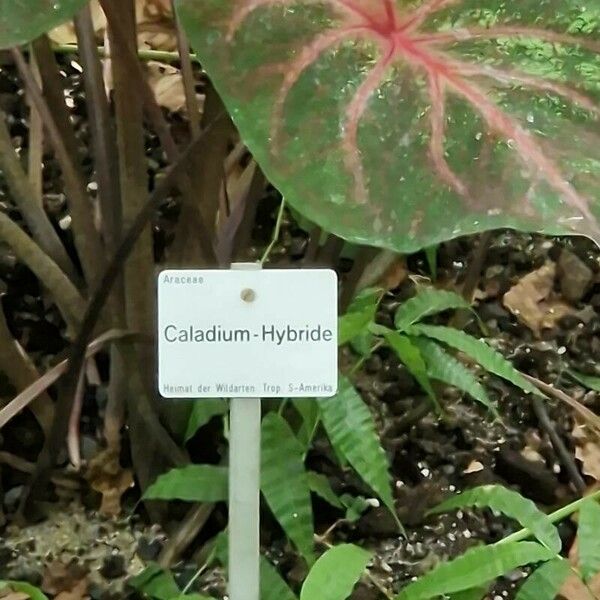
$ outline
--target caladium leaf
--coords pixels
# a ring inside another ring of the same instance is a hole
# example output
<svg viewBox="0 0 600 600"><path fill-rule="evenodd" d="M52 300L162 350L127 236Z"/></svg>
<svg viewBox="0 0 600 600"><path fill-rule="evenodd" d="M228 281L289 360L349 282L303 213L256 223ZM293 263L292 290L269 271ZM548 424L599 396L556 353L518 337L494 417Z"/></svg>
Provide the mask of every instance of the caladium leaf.
<svg viewBox="0 0 600 600"><path fill-rule="evenodd" d="M0 48L8 48L26 43L59 25L73 17L76 12L87 4L89 0L0 0Z"/></svg>
<svg viewBox="0 0 600 600"><path fill-rule="evenodd" d="M245 139L267 175L295 208L328 230L356 242L364 242L407 252L461 235L498 227L562 234L578 233L600 241L600 40L600 6L581 0L486 0L177 0L179 15L202 62L217 87Z"/></svg>

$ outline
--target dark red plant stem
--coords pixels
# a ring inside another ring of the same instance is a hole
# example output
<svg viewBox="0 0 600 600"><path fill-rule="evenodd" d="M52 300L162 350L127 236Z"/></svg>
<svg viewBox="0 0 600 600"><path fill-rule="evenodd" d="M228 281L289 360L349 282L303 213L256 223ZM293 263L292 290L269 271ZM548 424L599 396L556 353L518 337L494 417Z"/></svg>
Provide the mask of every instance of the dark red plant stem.
<svg viewBox="0 0 600 600"><path fill-rule="evenodd" d="M86 6L78 13L74 19L78 42L79 54L84 68L83 75L90 125L94 163L98 181L98 193L102 218L102 231L108 247L115 247L120 237L121 209L117 154L114 123L111 116L105 89L101 63L97 47L90 8Z"/></svg>
<svg viewBox="0 0 600 600"><path fill-rule="evenodd" d="M68 353L68 367L63 380L63 390L56 405L54 418L51 431L47 437L36 464L36 469L23 491L19 511L22 516L34 498L41 497L42 489L48 479L51 470L64 443L68 427L69 417L76 392L77 383L85 358L86 350L101 313L122 267L138 239L157 209L171 191L182 171L189 168L190 160L203 146L207 136L215 125L227 115L221 114L213 122L206 126L199 136L193 140L180 155L178 161L169 168L144 206L139 212L106 266L88 305L80 330ZM172 454L173 449L170 444L164 450ZM159 436L158 442L163 444L163 437Z"/></svg>

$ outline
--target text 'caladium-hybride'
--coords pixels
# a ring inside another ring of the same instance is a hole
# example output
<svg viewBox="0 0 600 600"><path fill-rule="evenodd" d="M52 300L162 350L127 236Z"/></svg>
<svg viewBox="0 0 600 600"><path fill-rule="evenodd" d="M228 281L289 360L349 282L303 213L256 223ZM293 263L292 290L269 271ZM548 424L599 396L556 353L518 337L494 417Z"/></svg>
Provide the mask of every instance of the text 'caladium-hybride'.
<svg viewBox="0 0 600 600"><path fill-rule="evenodd" d="M268 175L295 208L324 227L350 240L410 251L461 235L501 226L556 234L581 233L600 242L600 1L590 0L178 0L179 15L201 60L235 119L242 135Z"/></svg>

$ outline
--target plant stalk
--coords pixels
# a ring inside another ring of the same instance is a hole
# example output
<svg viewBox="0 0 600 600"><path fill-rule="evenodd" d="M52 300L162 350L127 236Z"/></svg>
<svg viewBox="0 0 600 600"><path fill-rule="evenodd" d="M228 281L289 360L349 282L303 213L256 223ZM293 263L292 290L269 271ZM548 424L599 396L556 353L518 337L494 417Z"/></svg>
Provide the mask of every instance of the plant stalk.
<svg viewBox="0 0 600 600"><path fill-rule="evenodd" d="M550 522L555 523L559 522L577 511L583 503L589 500L595 500L600 499L600 490L599 490L589 495L581 498L553 512L548 515ZM522 541L527 539L533 535L532 531L526 527L498 541L496 544L501 544L512 543Z"/></svg>

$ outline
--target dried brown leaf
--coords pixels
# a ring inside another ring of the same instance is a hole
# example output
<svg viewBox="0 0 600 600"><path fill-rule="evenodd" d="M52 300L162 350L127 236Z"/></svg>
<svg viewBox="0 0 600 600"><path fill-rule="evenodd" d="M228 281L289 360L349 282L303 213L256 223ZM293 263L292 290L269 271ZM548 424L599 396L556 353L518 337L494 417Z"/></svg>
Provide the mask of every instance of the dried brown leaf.
<svg viewBox="0 0 600 600"><path fill-rule="evenodd" d="M86 478L93 489L101 494L102 500L99 512L106 516L117 516L121 511L121 499L124 493L132 486L134 481L131 470L125 469L120 465L118 453L110 449L105 449L100 452L90 461L86 474Z"/></svg>
<svg viewBox="0 0 600 600"><path fill-rule="evenodd" d="M170 0L136 0L136 19L138 31L138 49L152 49L166 51L175 51L177 47L177 39L175 26L172 14ZM53 42L60 45L68 45L78 43L73 22L68 22L52 30L49 35ZM95 32L100 42L103 39L107 24L106 18L97 0L92 0L90 4Z"/></svg>
<svg viewBox="0 0 600 600"><path fill-rule="evenodd" d="M16 592L8 588L3 588L5 589L0 590L0 600L30 600L30 596L26 593L22 592Z"/></svg>
<svg viewBox="0 0 600 600"><path fill-rule="evenodd" d="M180 70L169 65L153 61L148 64L148 81L153 91L159 105L164 107L173 112L177 112L183 109L186 104L185 92L183 80Z"/></svg>
<svg viewBox="0 0 600 600"><path fill-rule="evenodd" d="M580 578L574 573L567 578L567 579L561 588L559 594L565 600L596 600L600 595L600 574L595 576L585 585ZM568 558L571 565L576 568L578 564L578 546L577 539L570 549Z"/></svg>
<svg viewBox="0 0 600 600"><path fill-rule="evenodd" d="M50 31L48 35L53 42L60 45L64 45L77 44L77 38L74 26L72 22L67 22ZM91 10L94 27L94 29L98 35L105 31L107 22L104 14L97 0L91 0L89 5Z"/></svg>
<svg viewBox="0 0 600 600"><path fill-rule="evenodd" d="M44 592L48 594L54 595L61 600L82 600L87 590L87 569L75 563L66 564L60 561L53 561L45 566L41 587ZM74 594L72 593L80 594L72 596L61 596L61 594Z"/></svg>
<svg viewBox="0 0 600 600"><path fill-rule="evenodd" d="M590 434L586 426L576 423L572 432L573 438L576 443L575 456L582 464L582 469L583 473L593 478L597 481L600 481L600 445L597 437Z"/></svg>
<svg viewBox="0 0 600 600"><path fill-rule="evenodd" d="M485 468L483 464L480 462L476 460L472 460L468 466L464 469L462 473L465 474L469 474L476 473L481 471Z"/></svg>
<svg viewBox="0 0 600 600"><path fill-rule="evenodd" d="M74 587L70 590L61 592L55 596L55 600L87 600L91 597L87 594L88 590L88 584L87 579L82 579L76 583Z"/></svg>
<svg viewBox="0 0 600 600"><path fill-rule="evenodd" d="M525 276L503 296L503 304L519 321L530 329L538 338L542 330L554 327L562 317L573 312L573 308L553 295L554 282L556 274L556 263L548 262L543 266Z"/></svg>
<svg viewBox="0 0 600 600"><path fill-rule="evenodd" d="M400 286L408 277L408 271L404 257L398 256L396 260L386 269L378 283L379 286L386 290L391 290Z"/></svg>

